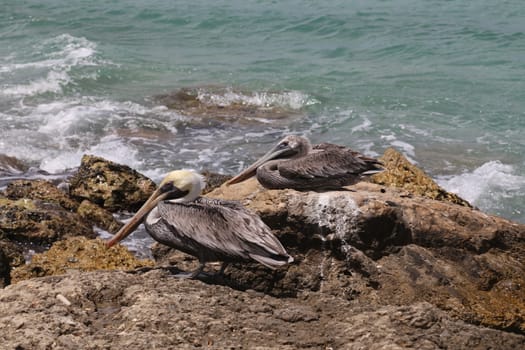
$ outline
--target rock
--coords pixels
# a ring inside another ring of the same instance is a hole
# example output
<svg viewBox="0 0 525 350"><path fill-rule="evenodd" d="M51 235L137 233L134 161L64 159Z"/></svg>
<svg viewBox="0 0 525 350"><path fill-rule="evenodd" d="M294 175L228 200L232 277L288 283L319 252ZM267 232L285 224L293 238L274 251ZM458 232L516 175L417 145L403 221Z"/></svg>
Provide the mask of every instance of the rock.
<svg viewBox="0 0 525 350"><path fill-rule="evenodd" d="M31 278L45 276L63 274L70 270L86 271L119 269L124 270L129 270L153 265L152 260L139 260L132 255L125 247L118 245L113 248L108 249L103 241L99 239L88 239L84 237L73 237L54 243L48 251L39 254L35 254L29 264L17 267L11 273L11 279L12 283Z"/></svg>
<svg viewBox="0 0 525 350"><path fill-rule="evenodd" d="M6 188L5 193L7 197L14 200L19 199L25 199L40 200L47 203L54 203L59 205L63 208L72 211L76 211L79 205L78 203L70 198L49 181L41 180L17 180L10 183Z"/></svg>
<svg viewBox="0 0 525 350"><path fill-rule="evenodd" d="M455 194L448 192L442 188L420 169L412 164L400 153L392 148L388 148L385 152L383 156L379 158L386 170L371 177L372 182L382 185L401 188L406 190L408 195L416 195L423 196L428 198L442 201L446 201L465 206L472 207L469 203Z"/></svg>
<svg viewBox="0 0 525 350"><path fill-rule="evenodd" d="M115 233L124 225L117 221L110 212L87 200L82 201L77 209L77 212L82 219L107 231L111 233Z"/></svg>
<svg viewBox="0 0 525 350"><path fill-rule="evenodd" d="M226 270L226 276L248 288L280 296L296 296L305 290L318 291L365 303L406 305L416 302L428 302L443 308L462 320L495 328L521 332L525 331L525 262L525 225L488 215L470 207L418 196L404 196L405 190L363 182L351 187L352 191L302 192L291 190L265 190L253 178L241 184L221 187L209 193L209 197L238 200L261 216L296 260L287 268L271 271L256 265L234 265Z"/></svg>
<svg viewBox="0 0 525 350"><path fill-rule="evenodd" d="M80 167L70 180L70 192L72 196L80 201L86 199L110 211L127 210L136 211L147 199L152 194L156 187L155 183L149 179L128 167L111 162L99 157L88 155L83 155Z"/></svg>
<svg viewBox="0 0 525 350"><path fill-rule="evenodd" d="M29 169L29 166L24 163L18 159L4 154L0 154L0 176L3 176L23 173Z"/></svg>
<svg viewBox="0 0 525 350"><path fill-rule="evenodd" d="M220 186L227 181L233 177L231 176L207 171L203 171L201 174L205 177L206 186L201 193L205 194Z"/></svg>
<svg viewBox="0 0 525 350"><path fill-rule="evenodd" d="M16 244L8 240L0 239L0 289L11 283L10 273L12 267L20 266L24 264L24 258L22 248Z"/></svg>
<svg viewBox="0 0 525 350"><path fill-rule="evenodd" d="M94 238L95 234L90 226L81 219L78 214L69 211L54 203L44 202L41 200L24 199L14 200L0 198L0 237L21 242L29 242L40 245L45 245L64 238L79 235Z"/></svg>
<svg viewBox="0 0 525 350"><path fill-rule="evenodd" d="M242 292L218 285L210 285L194 280L183 280L171 277L163 270L155 270L143 274L108 271L78 273L27 280L11 285L0 291L0 342L5 349L40 349L53 348L76 349L192 349L196 348L219 349L441 349L517 349L525 347L525 336L468 324L452 318L431 304L423 302L400 306L357 304L325 293L306 293L298 298L277 298L254 292Z"/></svg>

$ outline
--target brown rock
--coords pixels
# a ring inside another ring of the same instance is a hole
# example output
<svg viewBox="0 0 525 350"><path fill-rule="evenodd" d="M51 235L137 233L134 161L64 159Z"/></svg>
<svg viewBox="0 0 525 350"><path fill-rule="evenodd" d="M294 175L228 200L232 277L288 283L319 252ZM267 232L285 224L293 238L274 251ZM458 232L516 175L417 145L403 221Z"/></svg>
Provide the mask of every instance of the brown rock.
<svg viewBox="0 0 525 350"><path fill-rule="evenodd" d="M0 289L11 283L10 274L12 268L24 264L24 258L23 253L21 247L11 241L7 240L0 239Z"/></svg>
<svg viewBox="0 0 525 350"><path fill-rule="evenodd" d="M48 181L42 180L15 180L8 185L5 191L7 197L14 200L19 199L27 199L40 200L47 203L54 203L59 205L65 209L72 211L75 211L78 207L78 202L74 201L54 185Z"/></svg>
<svg viewBox="0 0 525 350"><path fill-rule="evenodd" d="M299 298L276 298L254 292L240 292L227 287L205 284L199 281L175 279L160 269L142 274L133 274L121 272L91 272L47 277L23 281L0 290L0 342L5 349L44 349L48 348L81 349L211 349L458 349L517 349L525 347L525 336L468 324L452 318L431 304L421 303L399 306L392 305L384 306L354 303L325 293L306 293Z"/></svg>
<svg viewBox="0 0 525 350"><path fill-rule="evenodd" d="M86 271L101 270L111 270L115 269L124 270L129 270L153 265L152 260L139 260L132 255L125 247L118 245L112 248L108 249L103 241L99 239L88 239L84 237L73 237L54 243L48 251L39 254L35 254L29 264L15 268L11 273L11 277L12 283L16 283L22 280L37 277L63 274L70 270Z"/></svg>
<svg viewBox="0 0 525 350"><path fill-rule="evenodd" d="M71 185L70 190L71 195L80 200L86 199L110 211L125 210L137 211L147 199L152 194L156 187L155 183L149 179L128 167L111 162L99 157L87 155L82 157L81 164L77 172L70 180Z"/></svg>
<svg viewBox="0 0 525 350"><path fill-rule="evenodd" d="M123 224L117 221L110 212L87 200L82 201L77 209L77 212L82 219L107 231L111 233L116 233L120 228Z"/></svg>
<svg viewBox="0 0 525 350"><path fill-rule="evenodd" d="M363 303L402 304L425 301L446 309L453 315L466 321L502 329L525 332L525 280L525 225L488 215L472 208L417 196L405 196L406 189L389 188L369 183L360 183L352 187L352 191L302 192L291 190L265 190L253 178L243 184L221 187L209 193L210 197L239 200L262 217L296 260L289 268L272 272L258 266L235 265L225 271L228 276L249 288L276 295L294 296L307 289L313 291L319 290L351 300L358 300Z"/></svg>
<svg viewBox="0 0 525 350"><path fill-rule="evenodd" d="M41 200L21 199L15 201L7 199L0 199L0 237L23 242L30 242L41 245L50 243L63 238L80 235L93 238L95 234L90 226L84 223L77 214L69 211L56 204L43 202Z"/></svg>
<svg viewBox="0 0 525 350"><path fill-rule="evenodd" d="M208 171L205 171L201 173L204 177L205 178L206 186L202 192L204 194L205 194L220 186L227 181L232 178L232 177L233 176L220 174Z"/></svg>
<svg viewBox="0 0 525 350"><path fill-rule="evenodd" d="M472 207L468 202L457 195L446 191L438 185L427 175L420 169L412 164L400 153L392 148L388 148L380 159L386 170L372 176L371 179L376 184L405 189L409 195L417 195L441 201L446 201L469 207Z"/></svg>

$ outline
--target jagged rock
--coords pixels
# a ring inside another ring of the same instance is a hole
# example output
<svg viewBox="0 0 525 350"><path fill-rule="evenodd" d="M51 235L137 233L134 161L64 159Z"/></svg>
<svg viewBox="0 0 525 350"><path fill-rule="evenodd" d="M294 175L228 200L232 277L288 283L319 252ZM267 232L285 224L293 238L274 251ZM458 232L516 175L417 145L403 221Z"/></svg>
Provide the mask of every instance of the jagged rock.
<svg viewBox="0 0 525 350"><path fill-rule="evenodd" d="M78 203L70 198L53 184L51 182L43 180L17 180L10 183L6 188L5 193L7 197L14 200L19 199L27 199L40 200L47 203L54 203L59 205L65 209L72 211L76 211L79 205Z"/></svg>
<svg viewBox="0 0 525 350"><path fill-rule="evenodd" d="M76 349L192 349L196 348L217 349L466 349L517 349L525 347L525 336L468 324L453 318L429 303L415 303L403 306L358 304L324 293L306 293L297 298L276 298L256 292L241 292L219 285L210 285L194 280L183 280L170 277L165 271L155 270L144 274L119 272L89 272L47 277L23 281L0 290L0 342L5 349L45 349L49 348Z"/></svg>
<svg viewBox="0 0 525 350"><path fill-rule="evenodd" d="M205 194L220 186L228 180L232 178L232 176L230 175L226 175L212 172L208 171L203 171L201 174L205 177L206 186L201 193Z"/></svg>
<svg viewBox="0 0 525 350"><path fill-rule="evenodd" d="M18 266L23 265L25 261L24 258L22 248L16 244L8 240L4 240L0 238L0 289L11 283L10 273L12 268Z"/></svg>
<svg viewBox="0 0 525 350"><path fill-rule="evenodd" d="M455 194L448 192L442 188L419 168L412 164L399 152L392 148L388 148L385 152L383 156L379 158L386 170L371 177L372 182L385 186L402 188L406 190L408 195L417 195L441 201L446 201L465 206L471 207L470 203Z"/></svg>
<svg viewBox="0 0 525 350"><path fill-rule="evenodd" d="M157 188L153 181L124 165L117 164L99 157L88 155L84 155L81 160L81 164L78 170L70 179L70 195L80 201L86 199L110 211L125 210L137 211L152 193Z"/></svg>
<svg viewBox="0 0 525 350"><path fill-rule="evenodd" d="M99 239L88 239L84 237L73 237L54 243L48 251L33 256L30 263L13 269L11 273L11 279L12 283L31 278L45 276L63 274L72 269L80 271L107 270L116 269L125 270L129 270L142 267L153 266L152 260L139 260L132 255L126 248L120 245L110 249L108 249L103 241Z"/></svg>
<svg viewBox="0 0 525 350"><path fill-rule="evenodd" d="M240 185L223 186L209 193L210 197L238 200L259 214L274 231L296 260L290 267L273 272L256 265L235 265L225 271L228 277L253 289L276 295L296 295L305 289L316 290L365 303L392 304L408 304L420 301L430 302L446 309L455 316L467 321L497 328L525 332L525 263L522 258L525 254L525 225L488 215L470 207L414 196L404 196L405 190L363 182L351 187L352 191L302 192L291 190L265 190L252 178Z"/></svg>
<svg viewBox="0 0 525 350"><path fill-rule="evenodd" d="M115 233L119 230L123 223L118 222L109 211L106 210L87 200L82 201L77 209L77 213L87 222L91 223L111 233Z"/></svg>
<svg viewBox="0 0 525 350"><path fill-rule="evenodd" d="M42 200L22 199L15 200L5 199L0 199L0 237L21 242L30 242L40 245L48 244L57 240L73 236L80 235L88 237L96 237L91 226L82 221L78 214L69 211L54 203L44 202Z"/></svg>

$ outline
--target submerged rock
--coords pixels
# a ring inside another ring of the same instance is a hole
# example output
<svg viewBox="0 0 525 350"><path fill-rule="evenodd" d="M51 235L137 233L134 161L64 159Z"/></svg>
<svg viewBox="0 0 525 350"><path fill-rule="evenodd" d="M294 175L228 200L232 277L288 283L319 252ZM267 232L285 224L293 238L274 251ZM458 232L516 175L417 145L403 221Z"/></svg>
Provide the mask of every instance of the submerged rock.
<svg viewBox="0 0 525 350"><path fill-rule="evenodd" d="M13 269L11 273L11 279L12 283L16 283L22 280L37 277L63 274L71 270L83 271L104 270L130 270L142 267L153 266L152 260L139 260L123 246L119 246L108 249L103 241L99 239L90 239L76 236L54 243L48 251L33 256L30 263Z"/></svg>
<svg viewBox="0 0 525 350"><path fill-rule="evenodd" d="M125 165L117 164L99 157L88 155L83 155L80 167L70 180L70 192L72 196L80 201L86 199L110 211L125 210L137 211L147 199L152 194L156 187L155 183L151 180Z"/></svg>
<svg viewBox="0 0 525 350"><path fill-rule="evenodd" d="M202 87L193 87L183 88L168 94L156 96L157 100L168 108L176 110L184 116L192 117L194 123L198 122L194 118L199 118L204 122L232 122L232 121L249 124L265 122L266 124L270 119L274 123L281 119L285 119L289 121L290 117L296 117L302 115L300 111L291 108L287 108L285 103L278 103L282 98L279 93L261 92L263 93L248 93L234 90L226 87L210 86L204 86Z"/></svg>

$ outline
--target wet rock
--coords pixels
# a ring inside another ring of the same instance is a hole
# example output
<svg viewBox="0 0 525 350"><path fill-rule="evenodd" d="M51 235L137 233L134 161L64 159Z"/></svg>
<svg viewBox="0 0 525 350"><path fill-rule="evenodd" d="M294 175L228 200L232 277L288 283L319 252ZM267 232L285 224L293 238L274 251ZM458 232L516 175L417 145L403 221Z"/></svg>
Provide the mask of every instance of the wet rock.
<svg viewBox="0 0 525 350"><path fill-rule="evenodd" d="M68 237L80 235L88 237L95 237L92 227L84 222L78 214L69 211L54 203L44 202L40 200L26 199L13 200L7 199L0 199L0 237L21 242L30 242L35 244L44 245Z"/></svg>
<svg viewBox="0 0 525 350"><path fill-rule="evenodd" d="M29 166L18 159L14 157L3 154L0 154L0 176L3 176L23 173L29 169Z"/></svg>
<svg viewBox="0 0 525 350"><path fill-rule="evenodd" d="M37 277L63 274L72 270L80 271L109 270L117 269L122 270L130 270L142 267L153 266L152 260L139 260L132 255L125 247L118 245L109 250L101 239L89 239L77 236L73 237L54 243L48 251L33 256L30 263L13 269L11 273L11 279L12 283L16 283L22 280Z"/></svg>
<svg viewBox="0 0 525 350"><path fill-rule="evenodd" d="M25 199L40 200L47 203L54 203L59 205L63 208L72 211L76 211L79 204L70 198L62 191L49 181L41 180L17 180L10 183L6 188L5 193L7 197L14 200L19 199Z"/></svg>
<svg viewBox="0 0 525 350"><path fill-rule="evenodd" d="M116 220L110 212L87 200L83 200L77 208L77 212L82 219L107 231L111 233L115 233L124 225Z"/></svg>
<svg viewBox="0 0 525 350"><path fill-rule="evenodd" d="M72 196L80 201L86 199L110 211L125 210L137 211L157 187L154 182L127 166L114 163L99 157L88 155L84 155L82 159L80 167L70 180L70 192Z"/></svg>
<svg viewBox="0 0 525 350"><path fill-rule="evenodd" d="M400 153L392 148L388 148L380 159L386 170L371 177L372 182L382 185L401 188L406 190L408 195L416 195L423 196L428 198L442 201L446 201L460 205L471 207L469 203L455 194L448 192L442 188L419 168L412 164Z"/></svg>
<svg viewBox="0 0 525 350"><path fill-rule="evenodd" d="M143 274L102 271L71 274L21 281L0 291L0 343L7 349L85 348L96 349L150 349L154 348L183 349L205 348L214 349L408 349L517 349L525 347L525 336L468 324L453 318L429 303L416 303L402 306L357 304L323 293L307 293L298 298L276 298L253 292L240 292L227 287L207 284L198 281L175 279L160 269Z"/></svg>

